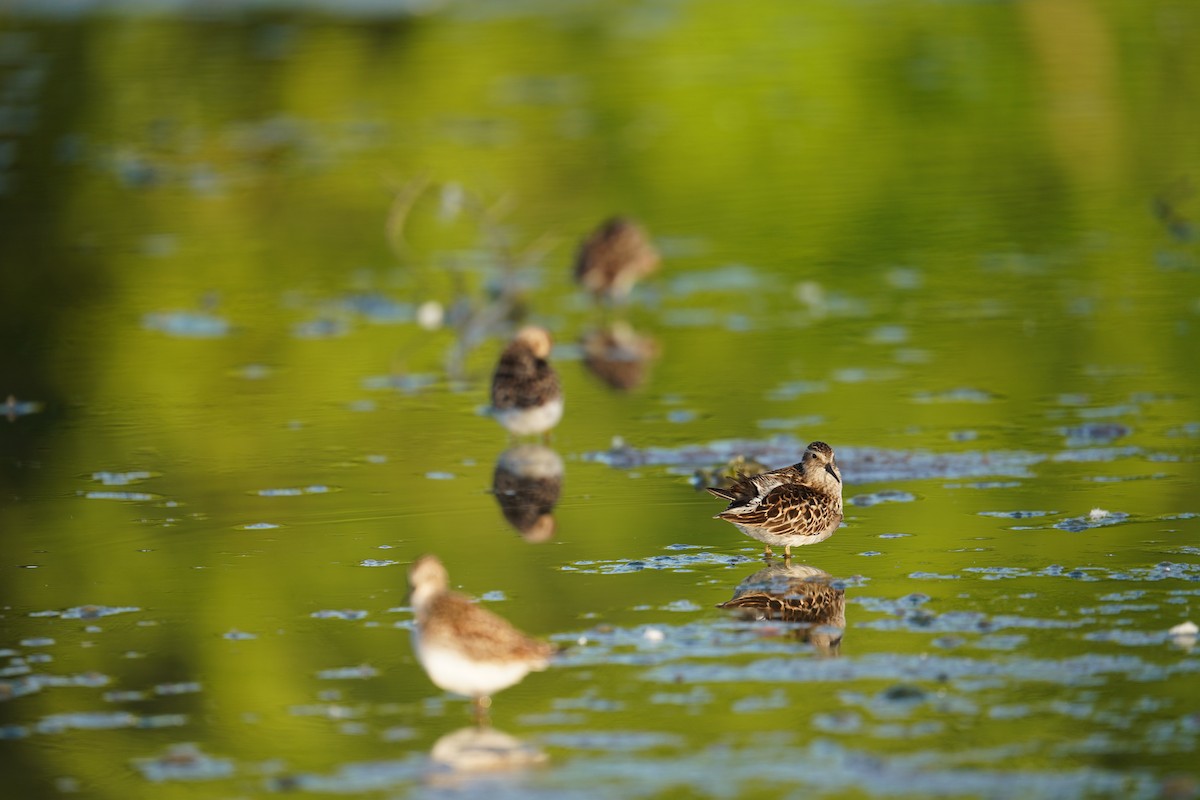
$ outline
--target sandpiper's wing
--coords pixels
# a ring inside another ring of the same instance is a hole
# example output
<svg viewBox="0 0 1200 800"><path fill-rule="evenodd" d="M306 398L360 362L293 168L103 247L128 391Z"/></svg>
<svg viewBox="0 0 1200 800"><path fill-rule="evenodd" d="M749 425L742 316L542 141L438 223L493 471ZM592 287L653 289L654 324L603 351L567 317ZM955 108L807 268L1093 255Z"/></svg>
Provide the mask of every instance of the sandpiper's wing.
<svg viewBox="0 0 1200 800"><path fill-rule="evenodd" d="M420 629L421 636L427 640L451 643L468 658L479 661L498 660L519 660L530 662L534 669L541 669L555 648L549 644L528 636L501 617L455 593L446 592L433 600Z"/></svg>
<svg viewBox="0 0 1200 800"><path fill-rule="evenodd" d="M546 360L537 358L527 347L509 347L501 356L493 374L492 389L492 406L497 409L524 408L536 407L551 400L560 393L559 379L553 368Z"/></svg>
<svg viewBox="0 0 1200 800"><path fill-rule="evenodd" d="M770 489L761 495L742 501L740 496L731 503L730 507L715 516L735 523L758 528L772 533L785 534L810 532L815 534L840 524L843 514L831 501L830 496L811 487L796 483L783 483ZM760 479L765 476L754 476L750 481Z"/></svg>
<svg viewBox="0 0 1200 800"><path fill-rule="evenodd" d="M802 474L793 466L787 466L779 469L751 476L741 476L727 488L713 487L706 487L707 491L717 497L730 501L731 505L726 511L733 510L736 506L753 505L757 499L764 496L777 487L787 483L798 483Z"/></svg>

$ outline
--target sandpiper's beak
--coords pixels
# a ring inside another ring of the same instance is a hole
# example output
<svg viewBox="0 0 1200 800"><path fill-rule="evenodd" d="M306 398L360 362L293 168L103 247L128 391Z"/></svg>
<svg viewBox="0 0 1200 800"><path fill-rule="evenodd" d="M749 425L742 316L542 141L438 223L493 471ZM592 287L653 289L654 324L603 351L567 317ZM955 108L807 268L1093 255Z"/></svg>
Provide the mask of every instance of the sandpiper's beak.
<svg viewBox="0 0 1200 800"><path fill-rule="evenodd" d="M825 469L840 485L841 479L833 463L828 463L825 465Z"/></svg>

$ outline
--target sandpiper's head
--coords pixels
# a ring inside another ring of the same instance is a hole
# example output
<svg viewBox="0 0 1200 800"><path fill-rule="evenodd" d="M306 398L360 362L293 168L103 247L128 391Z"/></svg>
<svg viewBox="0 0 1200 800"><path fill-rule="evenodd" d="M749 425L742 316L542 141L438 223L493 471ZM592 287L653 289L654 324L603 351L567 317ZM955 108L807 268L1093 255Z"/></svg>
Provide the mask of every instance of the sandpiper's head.
<svg viewBox="0 0 1200 800"><path fill-rule="evenodd" d="M513 340L514 343L520 343L528 347L537 358L546 359L551 352L552 342L550 335L545 329L537 326L526 326L518 331Z"/></svg>
<svg viewBox="0 0 1200 800"><path fill-rule="evenodd" d="M805 483L830 493L840 495L842 486L842 478L836 462L833 450L828 444L820 441L815 441L809 444L798 466L804 476Z"/></svg>
<svg viewBox="0 0 1200 800"><path fill-rule="evenodd" d="M449 588L448 572L438 558L430 553L417 558L410 567L408 575L409 585L409 601L415 610L420 611L434 596L445 591Z"/></svg>

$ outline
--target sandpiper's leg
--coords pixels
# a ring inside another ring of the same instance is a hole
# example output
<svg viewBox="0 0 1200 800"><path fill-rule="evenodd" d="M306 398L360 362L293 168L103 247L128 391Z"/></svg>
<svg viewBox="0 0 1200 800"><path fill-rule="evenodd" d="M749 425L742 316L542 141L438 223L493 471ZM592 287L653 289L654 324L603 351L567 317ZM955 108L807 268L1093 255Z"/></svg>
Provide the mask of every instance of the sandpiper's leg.
<svg viewBox="0 0 1200 800"><path fill-rule="evenodd" d="M785 559L791 559L790 545L785 545Z"/></svg>
<svg viewBox="0 0 1200 800"><path fill-rule="evenodd" d="M769 545L764 545L764 557L768 557L774 555Z"/></svg>
<svg viewBox="0 0 1200 800"><path fill-rule="evenodd" d="M491 699L487 696L479 696L472 699L473 713L473 719L477 726L482 727L486 727L489 723L488 710L491 704Z"/></svg>

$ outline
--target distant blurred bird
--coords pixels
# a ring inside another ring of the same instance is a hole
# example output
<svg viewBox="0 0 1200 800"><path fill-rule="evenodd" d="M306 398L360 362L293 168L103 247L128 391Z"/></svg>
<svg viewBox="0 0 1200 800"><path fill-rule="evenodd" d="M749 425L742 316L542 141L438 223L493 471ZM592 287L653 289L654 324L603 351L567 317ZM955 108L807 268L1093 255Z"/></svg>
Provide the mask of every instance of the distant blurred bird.
<svg viewBox="0 0 1200 800"><path fill-rule="evenodd" d="M504 451L498 459L493 474L493 492L505 518L529 542L545 542L553 537L556 527L552 512L561 494L564 469L561 457L552 449L536 444L523 444Z"/></svg>
<svg viewBox="0 0 1200 800"><path fill-rule="evenodd" d="M628 295L637 281L654 271L659 265L661 257L640 225L627 218L613 217L603 223L582 243L576 260L574 273L576 281L598 298L621 300Z"/></svg>
<svg viewBox="0 0 1200 800"><path fill-rule="evenodd" d="M776 620L798 624L797 637L810 643L825 654L836 654L846 626L845 613L845 590L835 585L832 577L824 571L810 565L794 565L787 561L781 563L772 563L742 580L735 589L733 598L717 607L739 611L748 620Z"/></svg>
<svg viewBox="0 0 1200 800"><path fill-rule="evenodd" d="M728 488L710 487L706 490L717 497L730 501L729 506L715 517L729 521L745 534L765 544L765 554L771 554L770 545L784 546L786 557L790 557L790 547L818 543L832 536L843 520L842 481L832 448L824 442L816 441L809 444L801 460L794 465L737 480Z"/></svg>
<svg viewBox="0 0 1200 800"><path fill-rule="evenodd" d="M463 595L450 591L448 573L440 561L433 555L423 555L414 562L409 570L410 600L414 613L416 625L412 640L417 658L433 683L444 690L472 698L477 718L481 720L491 701L490 696L519 682L530 672L545 669L554 650L550 644L529 637L495 614L473 603Z"/></svg>
<svg viewBox="0 0 1200 800"><path fill-rule="evenodd" d="M557 374L547 360L552 346L551 337L544 328L529 326L521 329L502 353L493 374L491 389L492 415L515 436L543 434L559 422L563 414L564 400Z"/></svg>

